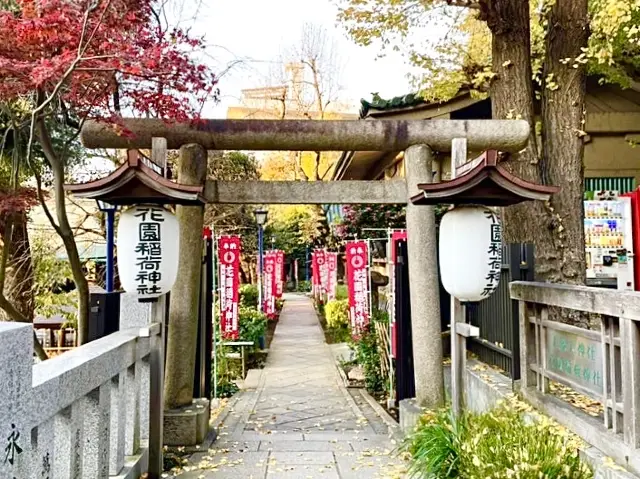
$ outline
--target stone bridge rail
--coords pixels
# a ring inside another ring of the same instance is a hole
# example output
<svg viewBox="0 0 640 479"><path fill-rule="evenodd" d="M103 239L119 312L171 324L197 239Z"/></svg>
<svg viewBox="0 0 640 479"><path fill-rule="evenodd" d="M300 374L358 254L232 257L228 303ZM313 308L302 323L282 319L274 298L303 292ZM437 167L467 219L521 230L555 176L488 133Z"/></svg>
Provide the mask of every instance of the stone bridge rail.
<svg viewBox="0 0 640 479"><path fill-rule="evenodd" d="M0 323L0 437L2 444L0 463L0 477L20 479L108 478L136 478L149 470L149 444L156 444L151 456L159 456L156 426L152 426L156 408L150 407L151 391L156 389L162 373L162 340L160 324L156 323L140 328L127 329L92 342L59 356L37 364L33 360L33 330L30 324Z"/></svg>

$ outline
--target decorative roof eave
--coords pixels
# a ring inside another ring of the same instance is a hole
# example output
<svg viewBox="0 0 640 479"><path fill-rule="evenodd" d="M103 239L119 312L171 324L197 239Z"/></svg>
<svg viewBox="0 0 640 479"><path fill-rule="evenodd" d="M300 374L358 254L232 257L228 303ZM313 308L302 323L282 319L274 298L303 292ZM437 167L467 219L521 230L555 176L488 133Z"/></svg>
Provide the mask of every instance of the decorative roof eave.
<svg viewBox="0 0 640 479"><path fill-rule="evenodd" d="M112 173L103 178L85 183L64 185L66 190L78 197L102 200L117 205L126 205L142 203L198 205L206 203L203 193L205 186L197 186L183 185L172 181L160 175L141 161L137 150L128 150L127 155L127 161Z"/></svg>
<svg viewBox="0 0 640 479"><path fill-rule="evenodd" d="M559 192L559 187L534 184L512 175L503 167L497 163L497 151L491 150L484 152L478 165L467 173L452 180L438 183L419 184L418 188L423 191L410 199L412 203L418 205L451 204L480 204L488 206L507 206L530 200L537 200L548 201L552 194Z"/></svg>

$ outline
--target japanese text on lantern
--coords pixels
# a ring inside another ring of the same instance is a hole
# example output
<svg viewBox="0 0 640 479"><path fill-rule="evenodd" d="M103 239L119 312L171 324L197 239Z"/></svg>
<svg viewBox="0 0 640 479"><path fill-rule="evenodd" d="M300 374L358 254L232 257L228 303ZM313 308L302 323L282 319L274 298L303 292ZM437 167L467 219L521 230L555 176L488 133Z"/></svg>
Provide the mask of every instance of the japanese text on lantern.
<svg viewBox="0 0 640 479"><path fill-rule="evenodd" d="M135 249L137 273L136 276L137 290L138 294L145 295L159 294L161 290L157 283L162 280L162 272L160 266L162 262L162 223L164 222L163 209L155 207L140 207L136 209L135 217L140 218L140 222L138 228L138 241Z"/></svg>
<svg viewBox="0 0 640 479"><path fill-rule="evenodd" d="M218 251L220 267L220 325L223 338L228 339L238 339L239 335L238 318L239 286L239 265L240 259L241 241L238 236L226 236L220 238Z"/></svg>
<svg viewBox="0 0 640 479"><path fill-rule="evenodd" d="M346 246L347 278L349 295L349 305L352 333L356 338L369 323L368 278L368 248L366 242L349 242Z"/></svg>
<svg viewBox="0 0 640 479"><path fill-rule="evenodd" d="M490 232L491 237L488 252L488 261L489 271L485 279L486 283L481 296L487 297L491 295L496 288L500 279L502 263L502 242L501 227L498 216L493 212L488 209L484 214L491 223Z"/></svg>

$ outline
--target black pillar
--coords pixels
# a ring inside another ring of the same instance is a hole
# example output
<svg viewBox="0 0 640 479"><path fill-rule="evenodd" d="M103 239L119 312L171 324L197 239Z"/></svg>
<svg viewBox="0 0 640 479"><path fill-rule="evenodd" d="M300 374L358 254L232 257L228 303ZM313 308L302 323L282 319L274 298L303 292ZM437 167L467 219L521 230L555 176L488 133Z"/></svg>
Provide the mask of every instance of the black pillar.
<svg viewBox="0 0 640 479"><path fill-rule="evenodd" d="M396 242L395 287L395 297L396 333L397 337L396 352L396 395L397 401L415 397L415 386L412 344L411 321L409 289L409 277L407 247L406 239Z"/></svg>

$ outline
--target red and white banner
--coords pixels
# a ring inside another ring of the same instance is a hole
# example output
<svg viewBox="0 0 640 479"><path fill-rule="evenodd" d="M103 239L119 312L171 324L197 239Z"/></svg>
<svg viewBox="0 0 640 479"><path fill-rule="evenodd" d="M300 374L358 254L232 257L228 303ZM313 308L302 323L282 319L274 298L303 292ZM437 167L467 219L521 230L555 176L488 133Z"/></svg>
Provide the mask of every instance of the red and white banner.
<svg viewBox="0 0 640 479"><path fill-rule="evenodd" d="M327 282L328 278L327 274L326 253L324 250L319 249L314 251L314 277L316 281L314 293L316 297L323 300L327 292Z"/></svg>
<svg viewBox="0 0 640 479"><path fill-rule="evenodd" d="M396 359L397 345L397 336L395 312L395 269L397 244L398 242L407 240L407 234L406 230L397 230L392 232L391 241L391 261L390 276L391 286L393 294L391 299L393 303L390 308L391 314L390 328L391 342L391 356Z"/></svg>
<svg viewBox="0 0 640 479"><path fill-rule="evenodd" d="M224 236L219 239L218 246L220 289L219 301L220 307L219 313L221 333L224 339L238 339L239 335L238 309L239 299L239 278L241 243L241 239L237 236Z"/></svg>
<svg viewBox="0 0 640 479"><path fill-rule="evenodd" d="M336 299L337 283L337 271L338 253L332 252L326 252L327 274L328 278L327 291L328 299Z"/></svg>
<svg viewBox="0 0 640 479"><path fill-rule="evenodd" d="M317 250L312 251L312 264L311 262L312 270L312 293L315 298L317 298L319 294L320 290L320 279Z"/></svg>
<svg viewBox="0 0 640 479"><path fill-rule="evenodd" d="M366 242L362 241L353 241L346 244L346 266L351 328L353 337L358 338L361 332L369 323L368 272L368 246Z"/></svg>
<svg viewBox="0 0 640 479"><path fill-rule="evenodd" d="M264 311L268 318L272 319L275 318L276 312L275 302L276 298L276 286L277 254L274 252L266 252L264 259L264 282L263 286L264 290Z"/></svg>
<svg viewBox="0 0 640 479"><path fill-rule="evenodd" d="M275 282L276 286L276 299L281 299L283 295L284 289L284 252L280 250L275 251L277 267L276 268Z"/></svg>

